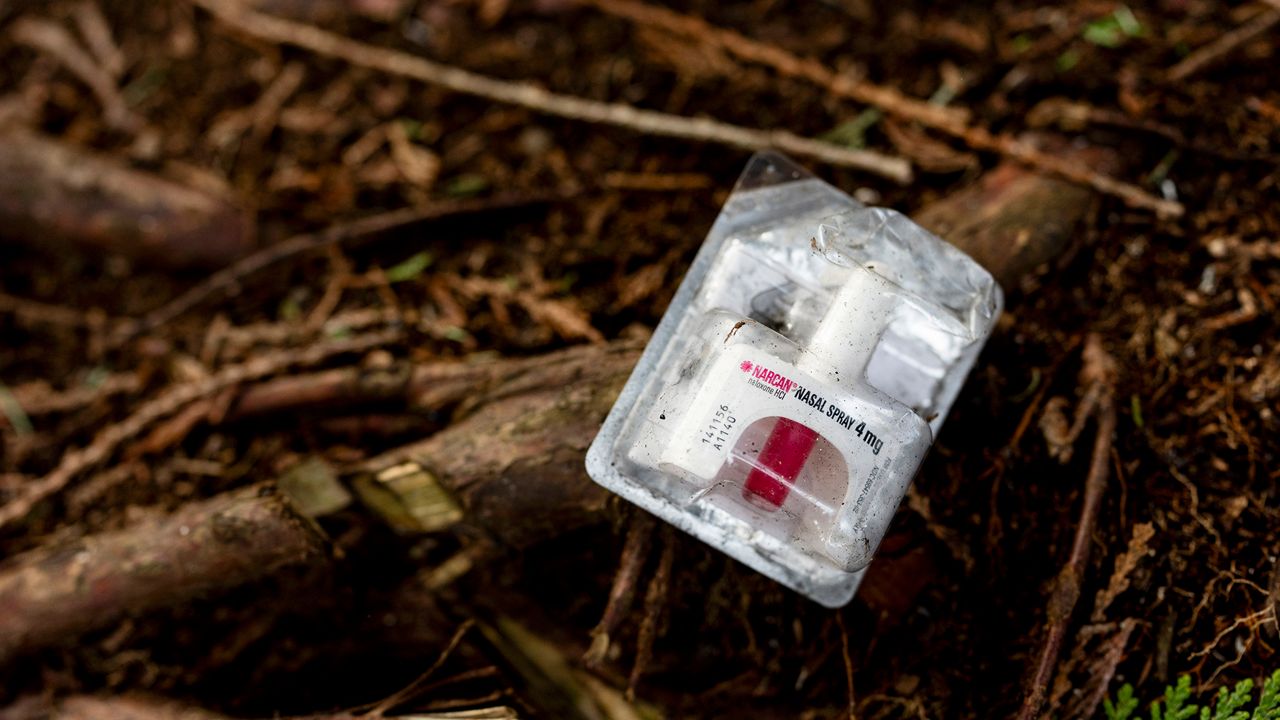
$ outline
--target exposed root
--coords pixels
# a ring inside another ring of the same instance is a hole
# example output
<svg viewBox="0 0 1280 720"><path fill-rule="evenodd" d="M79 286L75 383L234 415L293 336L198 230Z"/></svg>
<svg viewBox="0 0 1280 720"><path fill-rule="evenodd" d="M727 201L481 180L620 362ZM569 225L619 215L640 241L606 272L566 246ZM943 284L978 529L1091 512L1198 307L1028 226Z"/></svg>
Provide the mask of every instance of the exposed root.
<svg viewBox="0 0 1280 720"><path fill-rule="evenodd" d="M649 542L653 531L654 521L652 516L642 511L633 511L617 572L613 581L604 613L596 627L591 631L592 643L583 661L589 667L596 667L606 659L610 646L610 636L616 629L631 606L639 576L648 554Z"/></svg>
<svg viewBox="0 0 1280 720"><path fill-rule="evenodd" d="M1048 603L1045 636L1038 653L1025 698L1017 717L1021 720L1037 718L1044 704L1070 620L1078 600L1089 557L1091 538L1097 519L1110 468L1110 453L1117 422L1114 400L1116 373L1115 361L1103 347L1098 336L1090 335L1086 340L1083 352L1084 364L1079 377L1086 387L1085 402L1097 418L1097 429L1085 486L1080 516L1069 557L1055 580Z"/></svg>
<svg viewBox="0 0 1280 720"><path fill-rule="evenodd" d="M662 535L663 551L656 571L647 588L644 606L644 616L639 633L635 662L630 673L626 694L627 700L635 700L635 691L652 655L653 646L659 631L659 624L664 612L664 605L668 594L676 544L672 529L665 526Z"/></svg>

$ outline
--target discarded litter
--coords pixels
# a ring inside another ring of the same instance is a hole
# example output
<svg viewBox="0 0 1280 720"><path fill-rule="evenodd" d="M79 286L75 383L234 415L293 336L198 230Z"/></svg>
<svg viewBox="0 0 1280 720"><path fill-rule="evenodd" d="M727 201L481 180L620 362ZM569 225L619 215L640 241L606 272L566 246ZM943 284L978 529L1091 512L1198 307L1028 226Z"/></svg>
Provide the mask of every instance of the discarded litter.
<svg viewBox="0 0 1280 720"><path fill-rule="evenodd" d="M835 607L850 601L895 511L1002 309L1002 292L989 273L963 253L892 210L867 207L774 153L754 155L725 205L651 341L588 453L587 470L596 482L763 573L825 605Z"/></svg>

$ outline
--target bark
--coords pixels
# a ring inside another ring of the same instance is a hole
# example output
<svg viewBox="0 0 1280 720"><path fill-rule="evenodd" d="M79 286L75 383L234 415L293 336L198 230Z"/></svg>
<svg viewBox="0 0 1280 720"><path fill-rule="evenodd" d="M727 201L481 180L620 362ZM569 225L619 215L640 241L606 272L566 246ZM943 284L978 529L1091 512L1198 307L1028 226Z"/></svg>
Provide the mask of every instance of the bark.
<svg viewBox="0 0 1280 720"><path fill-rule="evenodd" d="M65 698L53 703L40 698L31 698L0 710L0 720L231 720L226 716L164 699L141 696L103 697L80 695ZM401 716L407 720L513 720L519 716L512 709L502 705L489 708L437 713L413 713ZM355 720L379 716L339 712L292 718L292 720Z"/></svg>
<svg viewBox="0 0 1280 720"><path fill-rule="evenodd" d="M912 216L915 221L963 250L990 271L1008 294L1024 277L1042 265L1054 261L1074 245L1077 231L1095 204L1098 195L1089 188L1030 170L1018 162L1006 161L984 175L978 182L928 205ZM1053 136L1039 136L1038 143L1057 155L1084 163L1103 172L1111 172L1120 164L1114 150L1101 147L1070 148Z"/></svg>
<svg viewBox="0 0 1280 720"><path fill-rule="evenodd" d="M619 342L602 346L581 346L531 360L503 360L485 366L482 376L489 382L471 386L470 394L461 399L460 419L429 438L371 459L361 469L367 481L361 486L365 492L384 490L412 516L435 517L443 510L438 506L456 501L467 524L486 532L509 546L524 547L600 519L609 494L587 478L583 464L584 454L643 349L635 342ZM419 396L449 397L444 385L421 389Z"/></svg>
<svg viewBox="0 0 1280 720"><path fill-rule="evenodd" d="M11 559L0 568L0 666L23 653L57 643L94 628L106 626L126 616L183 603L208 593L265 577L285 566L317 561L326 556L328 546L318 529L270 486L259 485L185 506L170 516L146 520L119 531L90 536L64 545L40 548Z"/></svg>
<svg viewBox="0 0 1280 720"><path fill-rule="evenodd" d="M248 214L223 198L127 166L114 159L21 129L0 133L0 226L3 238L57 251L68 245L124 255L149 264L170 267L220 267L251 250L254 243L253 225Z"/></svg>

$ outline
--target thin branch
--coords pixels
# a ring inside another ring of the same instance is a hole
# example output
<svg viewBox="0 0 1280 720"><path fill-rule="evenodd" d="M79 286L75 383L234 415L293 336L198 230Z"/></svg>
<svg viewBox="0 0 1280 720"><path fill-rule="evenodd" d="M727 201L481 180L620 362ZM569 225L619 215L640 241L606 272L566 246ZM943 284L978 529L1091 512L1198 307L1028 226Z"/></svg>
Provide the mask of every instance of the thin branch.
<svg viewBox="0 0 1280 720"><path fill-rule="evenodd" d="M784 77L803 79L823 88L833 95L876 106L886 112L958 139L973 149L998 153L1030 166L1115 197L1132 207L1153 211L1163 217L1180 217L1186 209L1179 203L1158 198L1134 185L1097 173L1084 164L1050 155L1012 137L994 134L982 128L968 126L956 112L906 97L894 91L840 75L813 59L799 57L783 49L710 24L703 20L630 0L589 0L595 7L636 23L655 27L703 43L709 43L742 60L768 66Z"/></svg>
<svg viewBox="0 0 1280 720"><path fill-rule="evenodd" d="M127 325L130 320L109 317L95 311L49 304L0 292L0 313L13 315L19 322L31 325L42 324L57 327L94 330Z"/></svg>
<svg viewBox="0 0 1280 720"><path fill-rule="evenodd" d="M1167 71L1167 79L1174 82L1183 81L1211 65L1240 47L1280 24L1280 9L1273 9L1261 13L1238 27L1222 35L1217 39L1193 51Z"/></svg>
<svg viewBox="0 0 1280 720"><path fill-rule="evenodd" d="M338 354L363 351L392 342L400 337L398 331L385 330L349 339L319 344L300 350L276 352L255 358L243 364L225 368L209 378L197 382L174 386L145 404L124 420L104 428L87 447L66 452L55 469L40 479L22 486L18 495L0 508L0 530L28 515L35 505L59 492L80 474L105 461L124 443L136 438L155 422L175 413L202 398L208 398L239 384L269 376L293 366L312 365Z"/></svg>
<svg viewBox="0 0 1280 720"><path fill-rule="evenodd" d="M842 657L846 683L848 707L848 720L856 720L857 706L854 681L854 669L851 657L849 637L845 623L843 610L835 610L835 615L840 632Z"/></svg>
<svg viewBox="0 0 1280 720"><path fill-rule="evenodd" d="M533 84L496 79L387 48L364 44L313 26L257 12L244 7L236 0L192 0L238 31L261 40L299 47L323 56L341 59L354 65L437 85L452 91L523 107L552 116L619 127L645 134L716 143L751 150L774 149L836 165L860 169L906 185L913 177L909 161L871 151L852 149L795 135L785 130L762 130L729 124L707 118L693 118L640 109L624 104L603 102L550 92Z"/></svg>
<svg viewBox="0 0 1280 720"><path fill-rule="evenodd" d="M643 26L653 27L674 35L711 44L742 60L770 67L784 77L802 79L826 89L834 95L879 108L894 115L931 124L963 126L969 113L964 109L933 104L903 95L895 89L877 85L832 71L815 59L797 56L778 46L754 40L732 30L715 26L701 18L684 14L662 7L632 0L582 0L604 12Z"/></svg>
<svg viewBox="0 0 1280 720"><path fill-rule="evenodd" d="M591 631L592 643L584 658L585 664L590 668L598 668L607 657L610 646L610 638L631 607L640 574L648 555L649 543L654 525L653 517L645 512L631 512L631 523L627 533L618 568L611 586L605 610L597 626Z"/></svg>
<svg viewBox="0 0 1280 720"><path fill-rule="evenodd" d="M117 81L124 75L127 65L127 59L114 38L110 24L95 0L82 0L75 4L72 17L91 52L99 62L103 70L113 79Z"/></svg>
<svg viewBox="0 0 1280 720"><path fill-rule="evenodd" d="M644 604L644 613L638 635L636 657L629 676L626 694L627 700L634 701L636 689L647 667L652 655L653 647L659 633L659 627L670 585L676 542L671 526L663 527L661 538L663 549L655 573L647 587Z"/></svg>
<svg viewBox="0 0 1280 720"><path fill-rule="evenodd" d="M1047 606L1047 625L1025 699L1017 716L1018 720L1031 720L1038 717L1057 663L1070 621L1079 597L1089 556L1091 540L1109 475L1111 449L1117 422L1114 400L1115 384L1115 361L1103 347L1099 336L1091 335L1086 339L1081 380L1087 386L1086 395L1097 398L1093 403L1093 413L1097 420L1097 429L1085 486L1080 515L1068 561L1057 575Z"/></svg>
<svg viewBox="0 0 1280 720"><path fill-rule="evenodd" d="M317 232L300 234L264 248L211 275L113 337L113 343L118 345L168 323L209 299L222 294L231 294L246 278L283 261L307 252L423 222L545 202L550 195L500 195L491 198L441 201L422 208L403 208L331 226Z"/></svg>
<svg viewBox="0 0 1280 720"><path fill-rule="evenodd" d="M19 42L55 58L70 72L87 85L102 105L106 121L114 128L126 131L135 131L143 122L128 107L113 78L101 64L79 45L68 30L49 20L33 17L24 17L16 20L11 30L12 37Z"/></svg>

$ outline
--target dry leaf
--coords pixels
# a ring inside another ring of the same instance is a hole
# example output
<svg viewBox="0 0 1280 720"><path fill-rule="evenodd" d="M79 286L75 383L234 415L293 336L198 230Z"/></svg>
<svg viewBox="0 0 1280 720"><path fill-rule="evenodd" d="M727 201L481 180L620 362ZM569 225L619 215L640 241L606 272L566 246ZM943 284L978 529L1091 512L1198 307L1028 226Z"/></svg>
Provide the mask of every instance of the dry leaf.
<svg viewBox="0 0 1280 720"><path fill-rule="evenodd" d="M1106 611L1115 598L1129 587L1131 574L1141 559L1148 551L1148 541L1154 536L1154 529L1151 523L1142 523L1135 526L1127 548L1124 554L1117 558L1108 586L1097 594L1092 618L1092 622L1102 622Z"/></svg>

